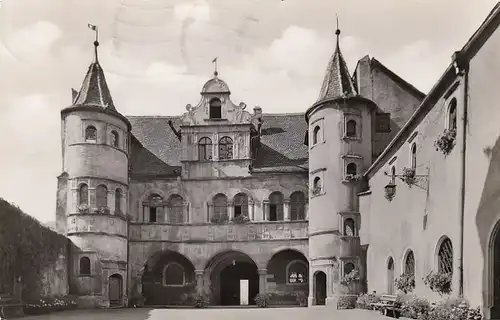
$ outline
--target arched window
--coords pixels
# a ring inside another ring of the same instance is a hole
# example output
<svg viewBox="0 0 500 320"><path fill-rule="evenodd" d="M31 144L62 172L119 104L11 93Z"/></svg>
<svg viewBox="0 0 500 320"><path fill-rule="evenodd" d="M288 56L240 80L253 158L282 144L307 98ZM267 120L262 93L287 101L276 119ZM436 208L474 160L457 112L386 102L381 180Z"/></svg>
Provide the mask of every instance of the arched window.
<svg viewBox="0 0 500 320"><path fill-rule="evenodd" d="M170 262L164 267L163 272L163 285L166 286L183 286L185 283L185 272L183 267L178 263L174 262Z"/></svg>
<svg viewBox="0 0 500 320"><path fill-rule="evenodd" d="M416 160L417 148L415 143L413 143L411 147L411 169L416 169Z"/></svg>
<svg viewBox="0 0 500 320"><path fill-rule="evenodd" d="M413 251L410 250L407 254L406 256L404 269L406 275L414 275L415 273L415 260Z"/></svg>
<svg viewBox="0 0 500 320"><path fill-rule="evenodd" d="M353 176L357 175L357 165L354 163L349 163L346 168L346 174L349 175L353 175Z"/></svg>
<svg viewBox="0 0 500 320"><path fill-rule="evenodd" d="M394 261L392 257L390 257L387 266L387 293L390 295L392 295L394 291Z"/></svg>
<svg viewBox="0 0 500 320"><path fill-rule="evenodd" d="M355 222L354 221L352 218L347 218L349 219L345 219L344 224L344 235L347 236L356 236Z"/></svg>
<svg viewBox="0 0 500 320"><path fill-rule="evenodd" d="M91 273L91 268L90 259L87 257L81 257L79 263L79 267L80 275L90 275Z"/></svg>
<svg viewBox="0 0 500 320"><path fill-rule="evenodd" d="M86 184L81 184L80 188L79 189L78 201L79 205L88 205L89 203L88 185Z"/></svg>
<svg viewBox="0 0 500 320"><path fill-rule="evenodd" d="M163 209L163 199L160 195L156 194L151 194L153 195L150 195L148 200L149 214L149 222L157 222L159 214L161 214L161 210Z"/></svg>
<svg viewBox="0 0 500 320"><path fill-rule="evenodd" d="M438 251L438 271L441 273L453 273L453 249L451 240L449 238L445 238L441 243L441 244Z"/></svg>
<svg viewBox="0 0 500 320"><path fill-rule="evenodd" d="M219 193L220 194L215 195L213 199L213 211L214 215L227 215L228 205L228 203L226 195Z"/></svg>
<svg viewBox="0 0 500 320"><path fill-rule="evenodd" d="M391 184L395 184L396 180L396 169L394 165L391 169Z"/></svg>
<svg viewBox="0 0 500 320"><path fill-rule="evenodd" d="M346 125L346 136L349 137L353 138L356 137L356 121L352 120L349 120Z"/></svg>
<svg viewBox="0 0 500 320"><path fill-rule="evenodd" d="M119 188L115 190L115 212L118 213L122 213L121 207L122 193L121 188L120 190Z"/></svg>
<svg viewBox="0 0 500 320"><path fill-rule="evenodd" d="M452 99L452 101L450 102L448 114L448 129L452 130L456 130L457 128L457 103L456 99Z"/></svg>
<svg viewBox="0 0 500 320"><path fill-rule="evenodd" d="M88 126L85 130L85 139L86 141L90 141L95 142L97 139L97 129L93 126Z"/></svg>
<svg viewBox="0 0 500 320"><path fill-rule="evenodd" d="M183 198L179 195L173 195L169 198L168 205L168 217L169 221L167 222L174 224L182 224L184 221L184 202Z"/></svg>
<svg viewBox="0 0 500 320"><path fill-rule="evenodd" d="M118 148L119 146L119 135L117 131L113 130L112 132L111 130L111 145L114 147Z"/></svg>
<svg viewBox="0 0 500 320"><path fill-rule="evenodd" d="M312 191L313 195L319 195L321 192L322 188L321 181L320 177L315 177L313 181L313 189Z"/></svg>
<svg viewBox="0 0 500 320"><path fill-rule="evenodd" d="M221 100L217 98L214 98L210 100L209 105L210 105L209 116L210 119L220 119L222 118L221 105Z"/></svg>
<svg viewBox="0 0 500 320"><path fill-rule="evenodd" d="M274 192L270 194L269 199L269 221L283 221L284 219L284 212L283 208L284 200L283 194L280 192Z"/></svg>
<svg viewBox="0 0 500 320"><path fill-rule="evenodd" d="M212 141L209 137L204 137L199 140L198 145L198 154L199 160L212 160Z"/></svg>
<svg viewBox="0 0 500 320"><path fill-rule="evenodd" d="M344 275L350 274L355 268L355 265L353 263L349 262L347 262L346 264L345 262L344 269Z"/></svg>
<svg viewBox="0 0 500 320"><path fill-rule="evenodd" d="M308 282L308 264L305 262L301 260L293 260L288 264L286 269L287 283L290 284L304 284Z"/></svg>
<svg viewBox="0 0 500 320"><path fill-rule="evenodd" d="M244 193L239 193L234 197L233 201L234 207L234 217L239 217L237 216L243 215L248 217L248 196Z"/></svg>
<svg viewBox="0 0 500 320"><path fill-rule="evenodd" d="M313 145L317 144L320 141L319 136L320 132L320 128L319 126L315 126L314 130L313 131Z"/></svg>
<svg viewBox="0 0 500 320"><path fill-rule="evenodd" d="M96 204L97 208L107 207L108 206L107 197L107 187L103 185L99 185L96 189Z"/></svg>
<svg viewBox="0 0 500 320"><path fill-rule="evenodd" d="M292 193L290 197L290 210L291 220L305 220L305 207L306 201L304 193L299 191L295 191L297 192Z"/></svg>
<svg viewBox="0 0 500 320"><path fill-rule="evenodd" d="M222 137L219 141L219 159L222 160L232 159L233 157L233 140L226 136Z"/></svg>

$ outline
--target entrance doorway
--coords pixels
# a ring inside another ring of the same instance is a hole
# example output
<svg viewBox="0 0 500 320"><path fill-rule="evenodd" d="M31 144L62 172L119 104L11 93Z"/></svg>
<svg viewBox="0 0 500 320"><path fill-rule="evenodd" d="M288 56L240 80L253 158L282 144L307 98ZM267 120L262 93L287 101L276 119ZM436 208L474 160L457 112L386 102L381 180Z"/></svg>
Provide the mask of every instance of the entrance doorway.
<svg viewBox="0 0 500 320"><path fill-rule="evenodd" d="M254 298L258 293L258 288L259 280L257 270L253 264L246 262L239 262L228 266L221 271L220 276L221 281L220 284L220 304L225 306L236 305L240 305L240 280L248 280L248 304L255 304Z"/></svg>
<svg viewBox="0 0 500 320"><path fill-rule="evenodd" d="M394 262L392 258L393 257L390 257L388 262L387 271L387 292L389 295L393 295L394 291Z"/></svg>
<svg viewBox="0 0 500 320"><path fill-rule="evenodd" d="M110 305L115 306L122 305L122 301L123 283L122 276L118 274L114 274L109 277L109 291L108 293L109 297Z"/></svg>
<svg viewBox="0 0 500 320"><path fill-rule="evenodd" d="M491 312L490 319L496 319L500 318L500 232L497 232L494 239L493 248L493 279L489 281L493 281L492 285L493 293L493 306Z"/></svg>
<svg viewBox="0 0 500 320"><path fill-rule="evenodd" d="M315 278L315 295L316 305L325 305L326 301L326 275L324 272L320 271L316 273Z"/></svg>

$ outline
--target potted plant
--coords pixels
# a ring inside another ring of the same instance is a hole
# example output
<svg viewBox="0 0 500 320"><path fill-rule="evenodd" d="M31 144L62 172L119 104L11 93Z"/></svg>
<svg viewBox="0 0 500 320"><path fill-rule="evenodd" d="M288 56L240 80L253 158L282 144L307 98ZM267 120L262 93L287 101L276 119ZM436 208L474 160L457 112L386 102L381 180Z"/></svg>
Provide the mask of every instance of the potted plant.
<svg viewBox="0 0 500 320"><path fill-rule="evenodd" d="M77 208L80 213L89 213L89 205L87 204L80 204Z"/></svg>
<svg viewBox="0 0 500 320"><path fill-rule="evenodd" d="M438 137L434 143L435 148L436 146L436 151L441 151L444 155L448 155L454 147L456 139L456 130L454 129L445 129L442 134Z"/></svg>
<svg viewBox="0 0 500 320"><path fill-rule="evenodd" d="M270 299L270 295L267 293L258 293L254 299L255 302L258 307L263 308L267 307L269 304Z"/></svg>
<svg viewBox="0 0 500 320"><path fill-rule="evenodd" d="M403 273L399 278L395 279L395 287L399 290L403 292L405 294L412 292L415 286L415 278L413 274L407 274Z"/></svg>
<svg viewBox="0 0 500 320"><path fill-rule="evenodd" d="M451 273L445 273L439 272L435 273L431 271L424 279L424 284L428 286L433 291L438 293L442 296L444 294L448 294L452 291L451 287L451 283L452 277Z"/></svg>
<svg viewBox="0 0 500 320"><path fill-rule="evenodd" d="M109 215L110 213L110 209L106 206L100 206L100 207L93 209L94 213L98 214Z"/></svg>
<svg viewBox="0 0 500 320"><path fill-rule="evenodd" d="M405 167L404 169L403 167L402 179L406 184L410 186L414 184L416 180L415 168L409 168Z"/></svg>
<svg viewBox="0 0 500 320"><path fill-rule="evenodd" d="M237 216L232 219L232 222L236 224L243 224L249 222L250 220L248 216L242 214Z"/></svg>
<svg viewBox="0 0 500 320"><path fill-rule="evenodd" d="M216 214L212 215L211 220L210 218L211 223L218 224L224 224L228 222L229 220L229 218L227 214L225 213L221 214Z"/></svg>

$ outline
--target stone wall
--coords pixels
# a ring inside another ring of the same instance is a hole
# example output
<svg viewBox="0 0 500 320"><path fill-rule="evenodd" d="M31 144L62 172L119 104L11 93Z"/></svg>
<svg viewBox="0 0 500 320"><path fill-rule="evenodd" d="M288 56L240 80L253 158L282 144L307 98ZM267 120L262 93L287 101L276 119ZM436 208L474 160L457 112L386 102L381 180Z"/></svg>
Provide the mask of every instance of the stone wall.
<svg viewBox="0 0 500 320"><path fill-rule="evenodd" d="M43 297L66 296L70 294L68 282L70 262L68 257L73 245L66 237L49 229L30 216L24 213L18 208L2 199L0 199L0 246L0 265L2 269L0 273L0 291L13 296L16 300L25 302L36 301Z"/></svg>

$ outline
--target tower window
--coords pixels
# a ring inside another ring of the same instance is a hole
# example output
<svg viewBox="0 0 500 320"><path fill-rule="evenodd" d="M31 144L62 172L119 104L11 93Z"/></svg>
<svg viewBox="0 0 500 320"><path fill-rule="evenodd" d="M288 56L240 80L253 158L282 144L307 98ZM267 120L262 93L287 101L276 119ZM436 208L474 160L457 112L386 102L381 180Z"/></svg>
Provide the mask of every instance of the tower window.
<svg viewBox="0 0 500 320"><path fill-rule="evenodd" d="M225 160L232 159L233 157L233 140L227 136L223 137L219 140L219 159L221 160Z"/></svg>
<svg viewBox="0 0 500 320"><path fill-rule="evenodd" d="M116 189L115 194L115 212L117 213L121 213L121 205L122 193L121 189Z"/></svg>
<svg viewBox="0 0 500 320"><path fill-rule="evenodd" d="M315 126L313 132L313 145L317 144L320 140L319 141L320 128L319 126Z"/></svg>
<svg viewBox="0 0 500 320"><path fill-rule="evenodd" d="M269 197L269 220L272 221L283 221L284 219L284 197L282 193L277 191L272 193Z"/></svg>
<svg viewBox="0 0 500 320"><path fill-rule="evenodd" d="M80 275L90 275L91 273L91 268L90 259L87 257L81 257L79 263L79 270Z"/></svg>
<svg viewBox="0 0 500 320"><path fill-rule="evenodd" d="M212 98L214 99L210 100L209 106L209 118L212 119L220 119L222 118L221 105L221 100L217 98Z"/></svg>
<svg viewBox="0 0 500 320"><path fill-rule="evenodd" d="M351 138L355 138L357 133L357 130L356 125L357 127L356 121L352 120L349 120L346 125L346 136Z"/></svg>
<svg viewBox="0 0 500 320"><path fill-rule="evenodd" d="M449 110L448 129L452 130L456 130L457 128L457 110L456 105L457 107L457 102L455 98L451 101L449 108Z"/></svg>
<svg viewBox="0 0 500 320"><path fill-rule="evenodd" d="M313 195L319 195L321 192L322 187L321 185L321 181L320 177L315 177L313 181L313 189L312 191Z"/></svg>
<svg viewBox="0 0 500 320"><path fill-rule="evenodd" d="M157 222L158 220L158 213L159 215L158 208L163 208L163 198L156 194L154 194L149 197L149 222Z"/></svg>
<svg viewBox="0 0 500 320"><path fill-rule="evenodd" d="M96 204L97 208L107 207L107 190L106 186L102 185L99 185L96 189Z"/></svg>
<svg viewBox="0 0 500 320"><path fill-rule="evenodd" d="M377 113L376 116L376 132L379 133L384 133L391 132L391 128L390 121L391 123L390 114L388 113Z"/></svg>
<svg viewBox="0 0 500 320"><path fill-rule="evenodd" d="M97 129L93 126L88 126L85 130L85 140L88 141L92 142L96 142L97 138Z"/></svg>
<svg viewBox="0 0 500 320"><path fill-rule="evenodd" d="M353 175L353 176L357 175L357 165L354 163L349 163L346 168L346 174L349 175Z"/></svg>
<svg viewBox="0 0 500 320"><path fill-rule="evenodd" d="M353 219L351 218L349 218L344 221L344 235L347 236L356 236L355 223Z"/></svg>
<svg viewBox="0 0 500 320"><path fill-rule="evenodd" d="M82 184L79 189L79 195L78 204L81 205L88 205L89 201L88 194L88 188L87 184Z"/></svg>
<svg viewBox="0 0 500 320"><path fill-rule="evenodd" d="M244 193L238 193L234 198L233 202L234 206L234 217L237 217L241 215L249 217L248 216L248 197L249 196Z"/></svg>
<svg viewBox="0 0 500 320"><path fill-rule="evenodd" d="M114 147L118 148L119 146L119 133L118 135L117 131L113 130L112 132L111 130L111 136L110 134L111 141L111 145Z"/></svg>
<svg viewBox="0 0 500 320"><path fill-rule="evenodd" d="M198 154L199 160L212 160L212 141L209 137L204 137L199 140L198 145Z"/></svg>

